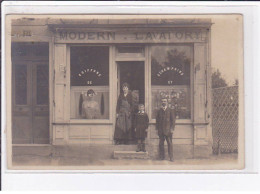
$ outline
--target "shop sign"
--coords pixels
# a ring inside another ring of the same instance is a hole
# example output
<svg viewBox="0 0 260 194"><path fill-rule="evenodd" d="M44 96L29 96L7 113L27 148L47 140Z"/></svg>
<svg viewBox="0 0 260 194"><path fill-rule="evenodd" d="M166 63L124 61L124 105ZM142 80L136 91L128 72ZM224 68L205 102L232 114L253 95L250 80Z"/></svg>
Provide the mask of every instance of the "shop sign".
<svg viewBox="0 0 260 194"><path fill-rule="evenodd" d="M101 77L102 75L99 71L93 68L89 68L82 70L78 75L79 77L83 77L84 76L88 79L91 77L93 78L91 75L90 77L90 73L92 75L96 75L96 77ZM86 83L87 85L91 85L93 84L93 80L87 80L86 79Z"/></svg>
<svg viewBox="0 0 260 194"><path fill-rule="evenodd" d="M105 31L90 31L92 32L86 31L67 31L65 30L57 32L56 39L57 42L108 42L110 43L139 42L147 43L152 42L202 42L206 41L207 33L205 30L200 29L180 30L158 31L135 32Z"/></svg>
<svg viewBox="0 0 260 194"><path fill-rule="evenodd" d="M164 73L168 71L173 71L177 73L182 76L184 75L184 71L183 73L180 69L173 66L169 66L171 67L166 67L160 70L157 74L158 78L159 77Z"/></svg>

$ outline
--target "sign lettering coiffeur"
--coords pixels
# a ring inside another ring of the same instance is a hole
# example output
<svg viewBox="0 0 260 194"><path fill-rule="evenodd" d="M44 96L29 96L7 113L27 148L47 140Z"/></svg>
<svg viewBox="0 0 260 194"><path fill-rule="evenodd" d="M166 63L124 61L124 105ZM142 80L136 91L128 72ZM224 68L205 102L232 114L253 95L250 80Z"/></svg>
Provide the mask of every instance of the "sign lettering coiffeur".
<svg viewBox="0 0 260 194"><path fill-rule="evenodd" d="M129 32L125 33L121 32L95 32L73 31L60 31L58 35L58 40L63 41L107 41L111 42L116 41L142 41L146 42L153 41L171 41L177 40L182 41L180 40L187 41L204 41L206 35L200 30L181 30L183 31L177 30L173 30L171 31L153 32L147 31L149 32Z"/></svg>
<svg viewBox="0 0 260 194"><path fill-rule="evenodd" d="M93 75L97 75L95 76L100 77L103 75L96 69L92 68L88 68L86 69L85 69L79 72L78 76L81 77L86 76L84 77L88 79L85 80L86 85L91 85L93 84L93 80L90 80L89 77L90 73Z"/></svg>

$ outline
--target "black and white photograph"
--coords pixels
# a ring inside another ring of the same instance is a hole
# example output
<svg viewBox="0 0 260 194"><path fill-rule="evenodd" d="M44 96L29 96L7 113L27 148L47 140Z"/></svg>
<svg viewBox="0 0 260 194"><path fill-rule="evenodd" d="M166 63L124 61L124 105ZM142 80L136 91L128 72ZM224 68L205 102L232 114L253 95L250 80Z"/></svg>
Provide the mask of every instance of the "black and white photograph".
<svg viewBox="0 0 260 194"><path fill-rule="evenodd" d="M7 159L8 169L37 170L37 169L106 170L219 170L244 169L244 150L243 103L243 86L243 14L169 15L37 15L10 15L6 16L6 55L7 123L6 137L7 141Z"/></svg>

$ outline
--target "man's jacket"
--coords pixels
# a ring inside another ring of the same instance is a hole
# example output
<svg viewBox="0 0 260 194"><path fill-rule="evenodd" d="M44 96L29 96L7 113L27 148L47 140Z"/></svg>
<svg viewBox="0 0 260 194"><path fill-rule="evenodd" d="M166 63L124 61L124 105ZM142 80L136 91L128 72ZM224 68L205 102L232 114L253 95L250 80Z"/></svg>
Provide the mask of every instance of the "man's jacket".
<svg viewBox="0 0 260 194"><path fill-rule="evenodd" d="M176 121L175 115L175 111L167 107L164 111L163 108L160 108L157 113L156 120L156 130L158 130L158 135L161 136L163 135L168 136L172 135L171 130L174 130L175 126L175 119Z"/></svg>

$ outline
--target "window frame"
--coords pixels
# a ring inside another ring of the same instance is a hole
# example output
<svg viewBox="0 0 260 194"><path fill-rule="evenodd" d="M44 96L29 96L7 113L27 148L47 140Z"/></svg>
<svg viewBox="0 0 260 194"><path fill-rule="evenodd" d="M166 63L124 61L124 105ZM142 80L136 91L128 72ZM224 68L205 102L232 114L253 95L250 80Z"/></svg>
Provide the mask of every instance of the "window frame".
<svg viewBox="0 0 260 194"><path fill-rule="evenodd" d="M135 44L137 43L122 44L118 43L120 44L116 44L115 49L115 60L118 61L145 61L146 59L146 44L141 43ZM119 47L136 47L143 48L143 52L141 53L119 53L118 50Z"/></svg>
<svg viewBox="0 0 260 194"><path fill-rule="evenodd" d="M157 123L155 118L152 118L152 85L151 81L152 77L151 66L152 53L151 50L153 46L189 46L191 50L191 54L190 71L190 106L191 114L190 119L176 119L176 123L179 124L192 124L192 123L194 119L194 74L194 43L171 43L167 44L163 43L158 43L154 44L150 44L148 47L148 66L149 72L148 76L149 84L149 109L148 114L150 119L150 123L153 124Z"/></svg>
<svg viewBox="0 0 260 194"><path fill-rule="evenodd" d="M88 43L80 44L73 44L68 43L67 45L66 43L67 51L67 59L66 57L67 64L67 80L68 80L67 84L69 84L69 91L68 89L69 95L68 93L70 105L69 106L69 123L72 124L111 124L113 123L112 118L112 111L113 109L111 107L112 103L112 98L111 94L112 89L111 74L111 66L114 59L113 58L113 53L112 49L111 44L86 44ZM109 95L109 114L108 119L77 119L71 118L71 79L70 75L71 71L70 54L70 48L74 46L80 46L84 47L88 46L99 47L97 46L104 47L104 46L108 47L109 51L109 81L108 85Z"/></svg>
<svg viewBox="0 0 260 194"><path fill-rule="evenodd" d="M116 61L122 61L133 60L132 56L130 57L118 57L116 52L116 47L123 44L89 44L86 43L82 44L78 44L68 43L66 47L67 47L67 72L68 80L67 84L70 86L68 91L69 93L69 102L71 99L71 93L70 70L71 66L70 61L70 46L105 46L109 47L109 119L74 119L69 116L69 123L72 124L99 124L112 125L114 122L114 113L115 107L111 107L114 105L115 106L113 97L116 97L112 94L116 87L112 85L117 83L111 78L116 76L117 73L116 68ZM144 58L137 58L145 62L145 82L147 82L147 88L145 93L147 100L145 104L147 104L146 109L150 119L150 124L155 124L157 120L152 118L152 96L151 73L151 46L189 46L191 50L190 77L190 89L191 111L191 119L177 119L176 122L178 124L192 124L194 117L194 74L194 43L172 43L168 44L162 43L154 43L152 44L139 44L139 46L144 46L145 52ZM69 115L71 110L69 105Z"/></svg>

